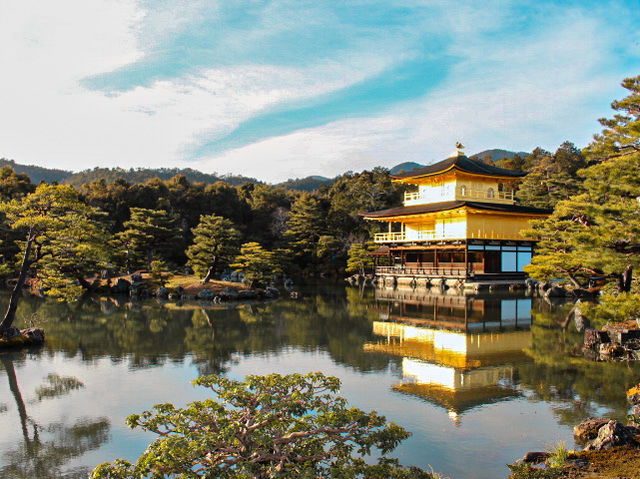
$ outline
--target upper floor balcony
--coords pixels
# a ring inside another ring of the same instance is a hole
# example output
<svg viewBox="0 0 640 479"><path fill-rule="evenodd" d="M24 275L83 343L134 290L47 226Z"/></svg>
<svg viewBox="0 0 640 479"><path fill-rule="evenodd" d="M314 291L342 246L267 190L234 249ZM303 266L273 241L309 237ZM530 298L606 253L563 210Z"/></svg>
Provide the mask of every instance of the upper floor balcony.
<svg viewBox="0 0 640 479"><path fill-rule="evenodd" d="M480 190L468 188L463 186L447 189L440 191L429 190L425 191L404 192L404 205L408 206L449 201L476 201L505 204L513 204L515 201L515 191L504 191L491 188Z"/></svg>
<svg viewBox="0 0 640 479"><path fill-rule="evenodd" d="M397 243L415 241L419 241L441 239L447 239L443 233L436 233L436 231L430 230L423 231L419 231L411 232L414 234L408 234L404 231L389 232L381 233L376 233L374 239L374 243Z"/></svg>

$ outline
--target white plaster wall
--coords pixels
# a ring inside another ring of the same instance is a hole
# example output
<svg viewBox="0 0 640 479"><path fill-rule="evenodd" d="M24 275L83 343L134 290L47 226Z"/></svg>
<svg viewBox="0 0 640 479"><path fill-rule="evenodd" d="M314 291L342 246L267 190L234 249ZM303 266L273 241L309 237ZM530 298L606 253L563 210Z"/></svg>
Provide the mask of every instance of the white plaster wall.
<svg viewBox="0 0 640 479"><path fill-rule="evenodd" d="M436 237L445 238L466 238L466 218L442 218L436 220Z"/></svg>

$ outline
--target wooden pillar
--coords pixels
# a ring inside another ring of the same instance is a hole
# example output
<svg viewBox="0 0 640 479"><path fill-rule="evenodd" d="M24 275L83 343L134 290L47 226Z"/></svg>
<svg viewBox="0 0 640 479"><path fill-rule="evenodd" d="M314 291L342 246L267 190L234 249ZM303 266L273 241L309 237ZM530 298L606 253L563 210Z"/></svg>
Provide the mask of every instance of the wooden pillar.
<svg viewBox="0 0 640 479"><path fill-rule="evenodd" d="M464 254L465 256L465 271L464 275L465 279L468 278L469 267L468 256L468 244L465 244Z"/></svg>

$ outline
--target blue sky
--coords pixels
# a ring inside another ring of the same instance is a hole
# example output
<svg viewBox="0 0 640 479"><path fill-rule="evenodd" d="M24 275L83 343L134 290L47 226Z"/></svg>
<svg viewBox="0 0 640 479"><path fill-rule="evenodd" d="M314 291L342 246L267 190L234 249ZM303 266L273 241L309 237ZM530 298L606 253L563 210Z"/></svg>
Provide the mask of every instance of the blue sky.
<svg viewBox="0 0 640 479"><path fill-rule="evenodd" d="M430 163L446 157L460 139L471 153L494 147L528 151L538 146L553 150L566 139L584 147L599 129L597 118L611 115L610 102L625 95L619 84L623 77L640 75L640 2L450 1L233 1L39 0L4 0L0 5L0 65L0 155L20 162L77 170L98 166L143 167L190 167L209 172L242 174L273 182L315 174L327 176L408 161Z"/></svg>

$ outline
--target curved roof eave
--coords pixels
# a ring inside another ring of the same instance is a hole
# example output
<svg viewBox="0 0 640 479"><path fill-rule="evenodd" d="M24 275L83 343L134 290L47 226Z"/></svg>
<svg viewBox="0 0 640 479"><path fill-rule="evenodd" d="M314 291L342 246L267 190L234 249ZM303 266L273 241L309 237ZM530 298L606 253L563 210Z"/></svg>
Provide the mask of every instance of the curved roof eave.
<svg viewBox="0 0 640 479"><path fill-rule="evenodd" d="M389 175L395 180L402 180L423 178L445 173L451 170L456 169L463 172L475 175L514 179L526 176L527 172L522 172L501 168L474 160L462 155L454 157L448 158L437 163L420 168L417 168L408 172L394 175Z"/></svg>

